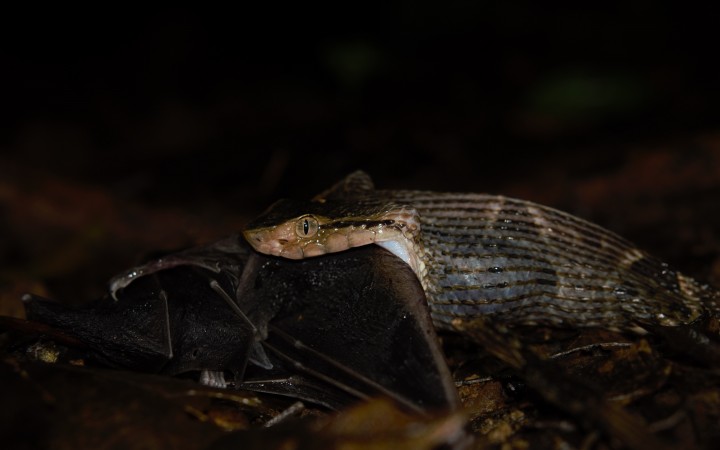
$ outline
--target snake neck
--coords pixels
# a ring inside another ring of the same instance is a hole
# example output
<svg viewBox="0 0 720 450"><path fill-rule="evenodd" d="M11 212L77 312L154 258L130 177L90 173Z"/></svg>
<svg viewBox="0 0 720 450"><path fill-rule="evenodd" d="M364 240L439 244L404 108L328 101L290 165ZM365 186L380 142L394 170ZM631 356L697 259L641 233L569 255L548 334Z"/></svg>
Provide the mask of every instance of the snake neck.
<svg viewBox="0 0 720 450"><path fill-rule="evenodd" d="M424 291L428 296L433 290L433 283L429 276L430 261L426 252L420 236L410 237L401 236L396 239L374 242L389 251L404 261L413 270L421 284Z"/></svg>
<svg viewBox="0 0 720 450"><path fill-rule="evenodd" d="M718 292L670 268L660 261L613 233L589 222L551 208L525 201L483 194L458 194L412 191L373 191L377 197L408 205L417 210L421 233L406 245L417 257L415 272L423 287L435 321L443 325L454 317L494 314L519 323L542 323L559 325L610 326L623 329L638 321L668 326L690 323L705 314L718 315Z"/></svg>

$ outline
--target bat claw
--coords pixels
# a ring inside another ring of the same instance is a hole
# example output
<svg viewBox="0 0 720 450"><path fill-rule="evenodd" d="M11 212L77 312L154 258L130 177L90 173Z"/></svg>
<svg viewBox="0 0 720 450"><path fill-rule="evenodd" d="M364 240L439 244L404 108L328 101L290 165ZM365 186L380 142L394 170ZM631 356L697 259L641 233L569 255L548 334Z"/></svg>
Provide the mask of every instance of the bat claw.
<svg viewBox="0 0 720 450"><path fill-rule="evenodd" d="M227 383L224 376L224 372L220 371L202 370L200 376L199 382L203 385L210 387L225 389L227 388Z"/></svg>

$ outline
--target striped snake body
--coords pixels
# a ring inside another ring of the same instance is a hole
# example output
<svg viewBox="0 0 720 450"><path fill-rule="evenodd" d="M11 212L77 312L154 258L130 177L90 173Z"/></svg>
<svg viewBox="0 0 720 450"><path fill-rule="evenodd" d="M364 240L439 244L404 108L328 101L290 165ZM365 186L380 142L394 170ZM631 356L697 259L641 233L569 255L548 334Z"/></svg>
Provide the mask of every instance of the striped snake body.
<svg viewBox="0 0 720 450"><path fill-rule="evenodd" d="M610 231L574 216L539 204L495 195L375 190L365 173L355 172L311 202L280 201L249 225L245 237L259 252L295 259L316 256L374 243L384 247L404 260L416 273L425 291L433 320L441 328L451 328L452 319L489 316L510 324L594 327L637 331L644 324L670 326L688 324L707 314L718 315L720 297L717 292L674 270Z"/></svg>

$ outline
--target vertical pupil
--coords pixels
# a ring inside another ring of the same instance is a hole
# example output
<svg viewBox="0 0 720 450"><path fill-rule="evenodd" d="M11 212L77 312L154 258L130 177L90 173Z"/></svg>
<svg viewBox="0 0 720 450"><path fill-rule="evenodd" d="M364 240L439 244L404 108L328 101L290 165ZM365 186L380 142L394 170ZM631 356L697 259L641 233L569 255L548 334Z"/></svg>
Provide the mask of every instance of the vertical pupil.
<svg viewBox="0 0 720 450"><path fill-rule="evenodd" d="M305 219L303 225L304 234L307 235L309 230L309 224L307 219Z"/></svg>

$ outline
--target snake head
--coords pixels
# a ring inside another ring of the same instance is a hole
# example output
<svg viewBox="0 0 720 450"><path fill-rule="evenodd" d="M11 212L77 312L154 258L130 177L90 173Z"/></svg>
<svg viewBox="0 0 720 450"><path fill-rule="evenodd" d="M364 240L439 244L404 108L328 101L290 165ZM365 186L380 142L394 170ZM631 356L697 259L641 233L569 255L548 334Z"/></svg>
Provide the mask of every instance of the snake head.
<svg viewBox="0 0 720 450"><path fill-rule="evenodd" d="M281 200L274 204L264 213L249 224L244 232L245 239L260 253L292 259L301 259L345 250L349 248L392 240L413 238L419 230L415 210L392 203L335 201L317 202Z"/></svg>
<svg viewBox="0 0 720 450"><path fill-rule="evenodd" d="M288 200L281 200L270 206L264 213L247 225L244 236L254 249L261 253L293 259L301 259L312 255L313 242L318 240L319 222L315 215L308 212L315 209L313 202L304 202ZM310 254L305 254L306 247ZM320 220L327 221L323 216Z"/></svg>

